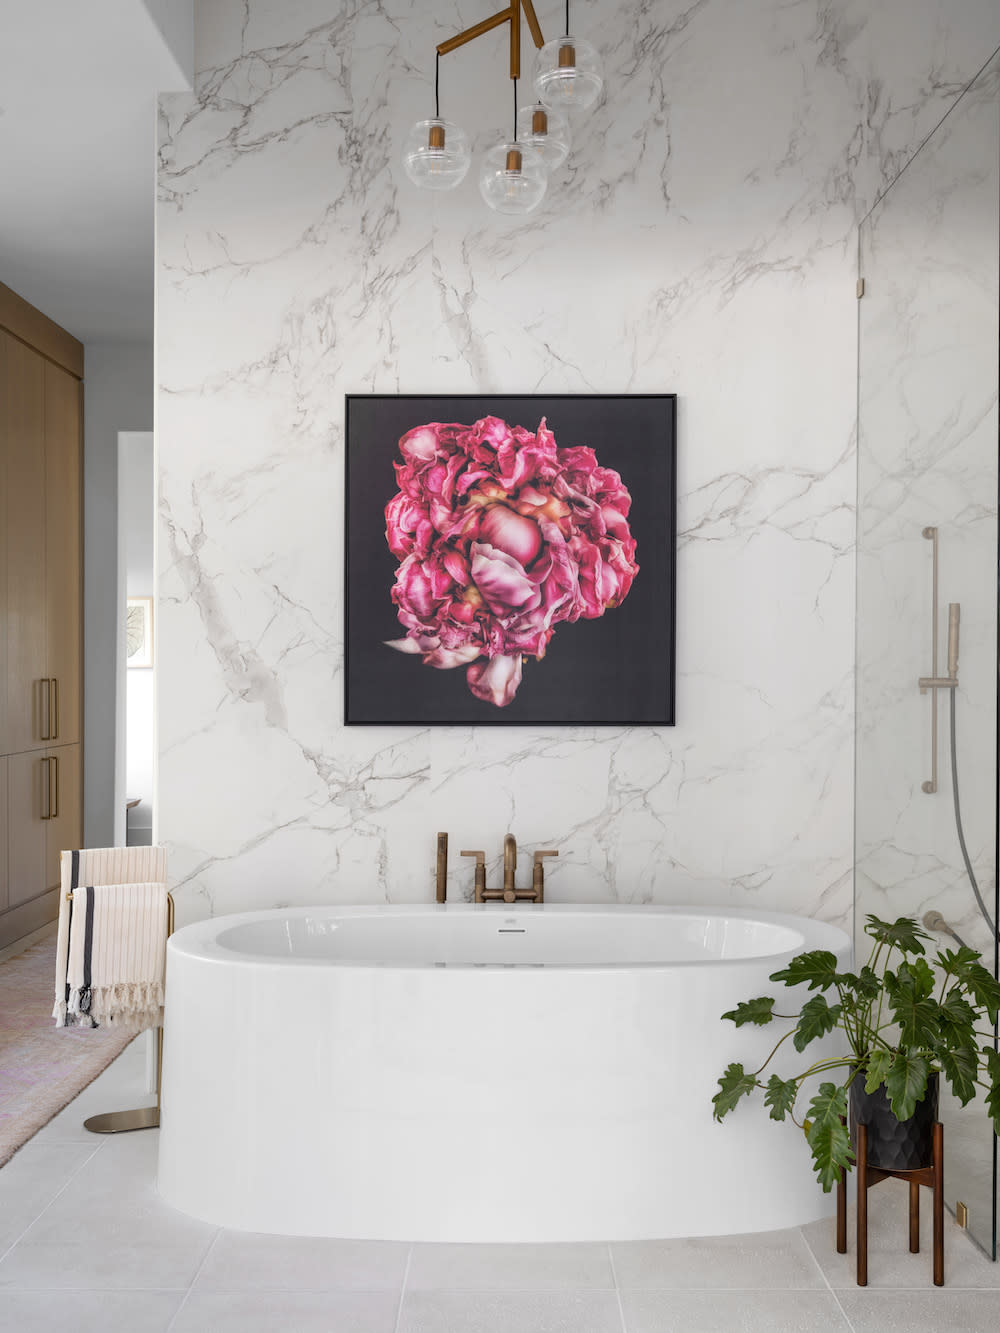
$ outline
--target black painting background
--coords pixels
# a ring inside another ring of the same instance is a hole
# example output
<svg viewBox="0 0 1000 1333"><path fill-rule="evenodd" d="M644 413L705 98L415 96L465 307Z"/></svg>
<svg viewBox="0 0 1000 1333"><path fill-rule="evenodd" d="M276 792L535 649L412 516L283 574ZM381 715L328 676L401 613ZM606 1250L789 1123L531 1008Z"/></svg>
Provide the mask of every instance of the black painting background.
<svg viewBox="0 0 1000 1333"><path fill-rule="evenodd" d="M348 724L567 724L674 723L675 398L671 395L645 396L387 396L347 396L347 523L346 720ZM595 450L600 465L617 469L633 499L629 522L637 544L638 575L622 605L597 619L558 624L543 660L525 659L521 684L512 703L503 709L476 699L468 690L464 667L442 670L424 666L419 657L387 648L383 641L405 635L390 597L398 562L386 545L384 507L397 490L393 462L399 459L398 440L412 427L435 421L469 424L489 414L534 432L543 416L559 447L586 445Z"/></svg>

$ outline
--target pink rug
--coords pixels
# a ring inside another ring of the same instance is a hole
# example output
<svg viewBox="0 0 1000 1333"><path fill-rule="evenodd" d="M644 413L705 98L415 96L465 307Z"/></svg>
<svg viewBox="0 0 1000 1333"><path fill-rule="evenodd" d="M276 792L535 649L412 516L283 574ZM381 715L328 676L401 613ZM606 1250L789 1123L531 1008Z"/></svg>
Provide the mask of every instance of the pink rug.
<svg viewBox="0 0 1000 1333"><path fill-rule="evenodd" d="M75 1097L117 1057L136 1034L108 1029L56 1028L52 1016L55 962L55 936L0 964L0 1165L7 1161L15 1151Z"/></svg>

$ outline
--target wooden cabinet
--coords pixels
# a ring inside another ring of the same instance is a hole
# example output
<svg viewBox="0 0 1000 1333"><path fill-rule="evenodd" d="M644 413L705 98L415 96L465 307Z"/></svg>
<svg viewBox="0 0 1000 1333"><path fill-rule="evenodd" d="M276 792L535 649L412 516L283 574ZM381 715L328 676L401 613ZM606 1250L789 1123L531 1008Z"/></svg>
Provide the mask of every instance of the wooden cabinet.
<svg viewBox="0 0 1000 1333"><path fill-rule="evenodd" d="M47 705L41 680L46 676L46 564L44 408L44 360L38 353L5 333L5 382L0 398L5 419L2 444L6 463L5 513L7 584L6 593L7 695L5 753L13 753L43 746Z"/></svg>
<svg viewBox="0 0 1000 1333"><path fill-rule="evenodd" d="M46 673L49 706L46 719L48 739L61 745L81 741L81 605L82 601L81 516L81 382L48 361L44 368L45 514L45 539Z"/></svg>
<svg viewBox="0 0 1000 1333"><path fill-rule="evenodd" d="M8 825L8 785L7 776L8 760L6 756L0 756L0 913L4 912L9 905L8 892L8 850L9 846Z"/></svg>
<svg viewBox="0 0 1000 1333"><path fill-rule="evenodd" d="M62 851L82 847L82 746L77 744L49 749L45 756L47 768L44 780L48 788L47 819L45 823L46 884L48 888L58 888L60 883L60 856Z"/></svg>
<svg viewBox="0 0 1000 1333"><path fill-rule="evenodd" d="M42 925L56 915L60 850L82 845L81 733L82 729L82 345L0 283L0 947Z"/></svg>

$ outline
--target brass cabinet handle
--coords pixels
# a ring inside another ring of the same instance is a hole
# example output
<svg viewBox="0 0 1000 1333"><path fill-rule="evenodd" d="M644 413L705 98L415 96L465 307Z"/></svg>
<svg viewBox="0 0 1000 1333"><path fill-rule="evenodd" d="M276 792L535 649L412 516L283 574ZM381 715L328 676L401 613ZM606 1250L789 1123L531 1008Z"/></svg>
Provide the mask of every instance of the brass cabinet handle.
<svg viewBox="0 0 1000 1333"><path fill-rule="evenodd" d="M51 739L58 739L59 735L58 679L51 677L50 686L51 706L50 704Z"/></svg>
<svg viewBox="0 0 1000 1333"><path fill-rule="evenodd" d="M41 820L48 820L52 818L51 809L51 783L50 758L41 758L41 773L42 807Z"/></svg>
<svg viewBox="0 0 1000 1333"><path fill-rule="evenodd" d="M51 678L42 678L40 682L41 689L40 696L40 705L44 699L44 722L40 722L40 739L45 740L51 739Z"/></svg>
<svg viewBox="0 0 1000 1333"><path fill-rule="evenodd" d="M436 885L436 901L443 904L446 900L447 892L448 832L438 832L437 838Z"/></svg>
<svg viewBox="0 0 1000 1333"><path fill-rule="evenodd" d="M50 784L54 773L54 801L51 801L51 818L58 818L59 814L59 799L60 793L59 770L59 761L58 757L51 757L50 762L53 767L50 770Z"/></svg>

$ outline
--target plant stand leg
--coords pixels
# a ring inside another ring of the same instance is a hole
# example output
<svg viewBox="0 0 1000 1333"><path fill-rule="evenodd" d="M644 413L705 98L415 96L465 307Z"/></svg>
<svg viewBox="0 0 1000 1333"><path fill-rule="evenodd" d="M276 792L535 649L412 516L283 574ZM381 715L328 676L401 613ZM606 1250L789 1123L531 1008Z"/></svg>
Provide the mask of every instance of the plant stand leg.
<svg viewBox="0 0 1000 1333"><path fill-rule="evenodd" d="M920 1248L919 1240L920 1190L920 1184L915 1180L911 1180L909 1184L909 1248L911 1253L918 1253Z"/></svg>
<svg viewBox="0 0 1000 1333"><path fill-rule="evenodd" d="M944 1282L944 1201L943 1178L943 1123L935 1122L933 1129L933 1281L935 1286L942 1286Z"/></svg>
<svg viewBox="0 0 1000 1333"><path fill-rule="evenodd" d="M847 1252L847 1223L846 1212L847 1208L846 1193L846 1169L843 1169L837 1185L836 1210L836 1246L837 1252L843 1254Z"/></svg>
<svg viewBox="0 0 1000 1333"><path fill-rule="evenodd" d="M857 1222L856 1248L857 1252L857 1286L867 1286L867 1240L868 1155L867 1134L867 1126L860 1123L857 1127Z"/></svg>

